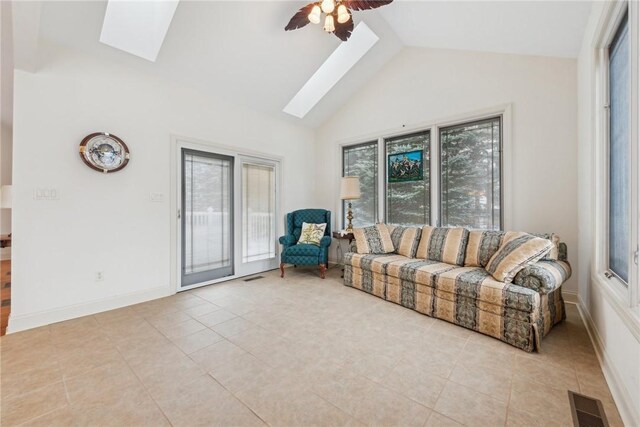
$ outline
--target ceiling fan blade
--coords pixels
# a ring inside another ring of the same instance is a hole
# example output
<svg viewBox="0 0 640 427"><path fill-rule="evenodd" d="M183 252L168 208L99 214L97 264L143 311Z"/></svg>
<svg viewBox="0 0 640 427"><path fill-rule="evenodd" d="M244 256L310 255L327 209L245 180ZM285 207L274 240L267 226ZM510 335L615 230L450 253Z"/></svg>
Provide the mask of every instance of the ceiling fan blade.
<svg viewBox="0 0 640 427"><path fill-rule="evenodd" d="M336 28L333 33L342 41L347 41L351 34L354 29L354 24L353 19L349 19L346 23L341 24L336 22Z"/></svg>
<svg viewBox="0 0 640 427"><path fill-rule="evenodd" d="M373 9L392 3L393 0L344 0L343 2L349 9L357 11L362 10L366 10Z"/></svg>
<svg viewBox="0 0 640 427"><path fill-rule="evenodd" d="M309 24L308 14L309 15L315 3L310 3L299 10L291 19L285 28L287 31L296 29L301 28Z"/></svg>

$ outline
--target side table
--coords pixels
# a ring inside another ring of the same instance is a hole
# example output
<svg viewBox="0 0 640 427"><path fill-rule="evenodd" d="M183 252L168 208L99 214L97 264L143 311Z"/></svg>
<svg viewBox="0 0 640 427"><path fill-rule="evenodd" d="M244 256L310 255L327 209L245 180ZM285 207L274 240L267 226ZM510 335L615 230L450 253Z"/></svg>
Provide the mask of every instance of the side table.
<svg viewBox="0 0 640 427"><path fill-rule="evenodd" d="M342 247L342 241L348 241L349 246L354 239L353 233L342 234L338 231L332 231L332 237L337 240L339 244L337 250L339 250L339 260L341 264L342 262L342 258L344 253ZM342 264L342 269L342 273L341 277L344 278L344 264Z"/></svg>
<svg viewBox="0 0 640 427"><path fill-rule="evenodd" d="M12 238L10 234L8 235L0 235L0 248L11 247L11 242Z"/></svg>

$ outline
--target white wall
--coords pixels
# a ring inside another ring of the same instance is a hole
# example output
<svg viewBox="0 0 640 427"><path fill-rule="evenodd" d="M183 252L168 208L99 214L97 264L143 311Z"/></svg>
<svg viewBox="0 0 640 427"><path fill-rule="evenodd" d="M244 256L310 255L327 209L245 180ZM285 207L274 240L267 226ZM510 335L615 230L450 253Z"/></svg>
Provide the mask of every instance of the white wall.
<svg viewBox="0 0 640 427"><path fill-rule="evenodd" d="M579 304L601 361L602 367L621 415L626 425L633 426L640 425L640 325L635 324L629 308L608 293L598 280L592 277L595 219L596 208L594 199L595 181L594 155L596 148L594 125L596 121L595 88L595 39L601 17L604 11L605 3L594 3L588 26L585 33L578 61L578 118L579 140L578 150L579 184L578 190L579 264L578 278L579 290Z"/></svg>
<svg viewBox="0 0 640 427"><path fill-rule="evenodd" d="M313 205L314 199L307 180L298 178L313 176L315 165L308 162L309 152L313 150L313 132L244 108L231 106L125 67L53 46L43 46L48 57L37 73L15 72L14 168L14 225L12 312L9 328L13 331L163 295L170 293L170 223L175 217L169 210L170 174L170 135L174 134L258 151L283 157L282 212ZM108 131L124 139L131 151L131 161L124 170L106 175L89 169L79 158L78 146L83 137L95 131ZM35 201L35 188L56 188L61 196L55 201ZM150 191L165 194L165 203L150 202ZM104 270L104 282L94 282L95 271Z"/></svg>
<svg viewBox="0 0 640 427"><path fill-rule="evenodd" d="M415 48L406 48L381 70L374 79L324 125L317 134L316 151L320 201L324 207L333 209L339 225L338 178L341 174L338 150L340 142L360 140L364 142L376 134L396 132L401 133L404 125L410 127L419 123L428 123L505 104L511 104L512 118L511 146L512 158L512 177L505 177L511 185L511 218L505 218L513 229L537 232L557 232L567 244L572 265L577 268L577 203L576 60L515 55ZM574 275L564 288L568 291L577 292L577 282Z"/></svg>
<svg viewBox="0 0 640 427"><path fill-rule="evenodd" d="M12 183L12 152L13 100L13 68L12 6L12 2L1 2L0 7L0 185L7 185ZM0 209L0 234L7 234L11 232L11 209ZM10 259L10 248L1 248L0 253L0 259Z"/></svg>

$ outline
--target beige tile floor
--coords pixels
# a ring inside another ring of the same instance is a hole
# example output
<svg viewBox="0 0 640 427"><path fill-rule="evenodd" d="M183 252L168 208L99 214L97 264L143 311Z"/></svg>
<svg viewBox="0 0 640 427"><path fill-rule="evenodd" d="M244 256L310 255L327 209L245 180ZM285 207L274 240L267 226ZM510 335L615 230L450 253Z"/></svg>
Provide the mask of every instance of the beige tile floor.
<svg viewBox="0 0 640 427"><path fill-rule="evenodd" d="M568 318L544 340L542 353L529 354L482 335L419 314L342 285L337 268L331 269L326 280L320 280L313 269L288 269L285 280L272 271L260 280L245 282L240 280L203 288L153 301L7 336L1 339L1 425L84 426L94 425L135 426L261 425L288 426L390 425L409 426L567 426L571 424L567 388L602 399L611 426L622 424L575 306L567 304Z"/></svg>

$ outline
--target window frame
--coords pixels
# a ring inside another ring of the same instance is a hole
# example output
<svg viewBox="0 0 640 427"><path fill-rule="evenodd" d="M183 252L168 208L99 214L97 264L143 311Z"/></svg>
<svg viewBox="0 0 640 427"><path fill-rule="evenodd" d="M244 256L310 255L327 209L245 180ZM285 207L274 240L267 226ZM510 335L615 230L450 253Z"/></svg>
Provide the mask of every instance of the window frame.
<svg viewBox="0 0 640 427"><path fill-rule="evenodd" d="M388 151L388 142L391 140L404 138L427 133L429 134L429 145L428 149L429 157L428 171L429 187L429 207L428 214L430 223L433 217L432 195L433 191L433 178L432 169L434 161L433 158L434 158L432 150L433 142L432 128L427 128L416 131L393 136L388 136L380 139L383 145L382 148L382 155L384 167L383 188L382 205L384 214L382 217L386 222L389 216L388 193L387 189L388 167L387 153Z"/></svg>
<svg viewBox="0 0 640 427"><path fill-rule="evenodd" d="M440 146L439 129L469 123L492 119L500 117L501 135L501 229L510 229L512 222L512 170L511 147L512 123L512 104L508 103L458 115L438 119L409 126L404 124L398 129L393 129L374 133L357 138L339 141L336 153L341 169L341 174L338 179L336 188L340 187L339 181L344 173L344 149L367 144L377 141L378 145L378 189L376 222L386 222L386 151L385 140L428 131L430 132L430 215L431 225L440 226L440 184L439 180L440 172ZM344 221L345 211L344 202L338 198L336 207ZM380 173L380 165L384 165L384 173Z"/></svg>
<svg viewBox="0 0 640 427"><path fill-rule="evenodd" d="M611 96L610 53L612 45L617 41L624 18L627 17L627 31L630 41L630 17L628 7L624 7L620 9L621 15L617 17L608 41L603 48L603 56L604 60L603 67L605 83L603 87L605 105L603 110L604 120L604 141L606 154L605 195L605 203L606 211L604 221L606 225L604 241L605 243L605 263L604 267L605 271L604 276L608 279L613 279L616 284L628 288L629 284L612 269L610 265L610 254L611 240L610 229L611 193L610 189L611 167ZM631 281L631 271L633 268L633 260L631 254L633 251L633 243L630 238L629 245L628 263L629 269L629 282ZM630 175L632 175L633 166L632 155L632 141L629 141L629 147L628 158ZM632 210L633 202L629 196L629 203L628 210ZM628 119L631 126L631 110ZM630 214L630 225L633 222ZM630 188L632 185L630 178ZM628 192L632 192L631 187Z"/></svg>
<svg viewBox="0 0 640 427"><path fill-rule="evenodd" d="M640 308L639 266L633 257L639 246L639 223L638 219L640 195L638 168L640 164L638 137L638 125L640 114L638 79L639 58L638 25L640 12L638 2L619 1L605 4L602 19L593 42L595 99L594 100L594 164L595 168L594 181L595 230L592 250L594 263L591 272L592 280L603 288L621 304L636 311ZM630 75L630 148L629 153L630 163L630 216L629 279L627 284L609 269L609 221L610 201L609 186L610 170L609 85L609 49L626 14L628 16Z"/></svg>
<svg viewBox="0 0 640 427"><path fill-rule="evenodd" d="M441 159L442 146L441 133L444 130L454 128L493 122L494 120L498 120L499 124L499 146L500 162L499 166L500 178L500 195L499 199L500 207L499 230L504 230L504 161L503 157L504 153L503 148L504 143L503 138L503 115L496 115L496 116L463 122L451 125L443 126L438 126L438 168L440 169L442 164ZM438 173L438 203L437 207L439 220L438 225L442 224L443 211L442 196L442 173Z"/></svg>
<svg viewBox="0 0 640 427"><path fill-rule="evenodd" d="M372 145L376 145L376 150L377 156L376 161L377 173L376 171L377 178L376 187L374 190L374 223L378 223L379 219L380 191L379 192L380 181L379 177L380 173L380 160L379 156L380 146L380 142L378 139L368 140L369 141L352 144L341 145L340 150L341 178L345 176L345 159L344 155L346 150L354 149L360 147L364 147ZM341 211L341 228L342 230L346 229L347 224L346 215L347 210L346 206L348 202L344 200L340 200L341 204L340 213Z"/></svg>

